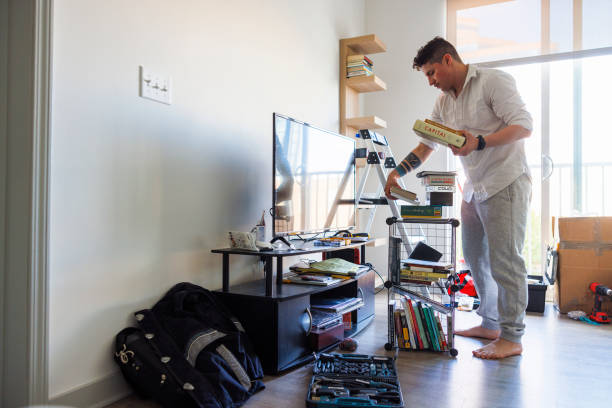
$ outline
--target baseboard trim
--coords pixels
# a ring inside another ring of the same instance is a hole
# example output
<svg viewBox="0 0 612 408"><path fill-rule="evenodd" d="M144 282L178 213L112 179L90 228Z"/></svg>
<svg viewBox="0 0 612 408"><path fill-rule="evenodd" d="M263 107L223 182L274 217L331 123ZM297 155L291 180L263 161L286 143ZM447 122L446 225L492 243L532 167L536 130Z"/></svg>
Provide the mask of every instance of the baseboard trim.
<svg viewBox="0 0 612 408"><path fill-rule="evenodd" d="M106 377L56 396L49 401L49 405L55 405L84 408L102 408L127 396L133 393L119 372Z"/></svg>

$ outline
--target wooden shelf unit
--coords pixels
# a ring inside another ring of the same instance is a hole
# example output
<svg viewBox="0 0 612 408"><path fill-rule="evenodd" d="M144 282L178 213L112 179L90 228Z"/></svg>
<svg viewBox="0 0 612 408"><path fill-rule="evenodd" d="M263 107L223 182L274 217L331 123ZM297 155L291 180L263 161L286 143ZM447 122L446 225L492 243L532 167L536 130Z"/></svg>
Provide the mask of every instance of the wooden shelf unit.
<svg viewBox="0 0 612 408"><path fill-rule="evenodd" d="M373 116L360 117L359 96L362 93L381 91L386 90L387 87L384 81L376 75L347 78L347 73L346 64L348 56L358 54L372 54L386 52L386 47L382 41L374 34L371 34L362 36L342 39L340 39L340 128L339 133L351 137L355 137L355 134L361 129L378 129L386 127L386 122L380 118ZM376 63L373 68L376 69Z"/></svg>
<svg viewBox="0 0 612 408"><path fill-rule="evenodd" d="M386 85L379 77L375 75L369 76L360 76L356 77L346 78L346 85L358 92L362 93L369 92L374 92L388 89Z"/></svg>
<svg viewBox="0 0 612 408"><path fill-rule="evenodd" d="M368 116L364 117L359 117L347 118L345 122L348 127L359 130L360 129L375 129L386 128L386 123L387 122L376 116Z"/></svg>

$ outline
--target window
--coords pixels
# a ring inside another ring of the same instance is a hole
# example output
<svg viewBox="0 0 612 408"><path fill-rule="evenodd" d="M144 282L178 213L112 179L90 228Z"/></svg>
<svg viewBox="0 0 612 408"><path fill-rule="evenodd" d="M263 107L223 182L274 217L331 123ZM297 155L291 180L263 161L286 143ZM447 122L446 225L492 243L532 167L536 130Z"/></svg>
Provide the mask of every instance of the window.
<svg viewBox="0 0 612 408"><path fill-rule="evenodd" d="M612 0L448 0L448 39L455 44L464 62L501 69L513 74L523 99L534 118L534 131L526 143L527 158L532 172L533 193L524 254L531 274L543 271L543 258L547 243L551 242L551 217L578 215L612 215L612 191L612 161L609 154L612 147L612 130L605 126L608 116L607 100L612 89L607 73L612 72L612 28L608 23L612 18Z"/></svg>

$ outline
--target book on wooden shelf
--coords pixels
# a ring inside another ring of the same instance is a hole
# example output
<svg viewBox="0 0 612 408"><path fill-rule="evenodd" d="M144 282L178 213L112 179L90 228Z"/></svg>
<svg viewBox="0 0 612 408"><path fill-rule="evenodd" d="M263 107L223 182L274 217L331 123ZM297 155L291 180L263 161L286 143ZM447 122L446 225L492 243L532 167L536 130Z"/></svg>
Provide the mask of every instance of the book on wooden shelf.
<svg viewBox="0 0 612 408"><path fill-rule="evenodd" d="M372 69L364 65L357 65L353 66L347 67L347 72L350 73L350 72L367 71L368 73L372 73Z"/></svg>
<svg viewBox="0 0 612 408"><path fill-rule="evenodd" d="M353 54L355 55L351 55L347 56L347 64L357 62L364 62L371 66L373 65L373 63L371 59L365 55L361 54Z"/></svg>
<svg viewBox="0 0 612 408"><path fill-rule="evenodd" d="M347 73L347 78L361 76L371 76L372 74L373 73L365 70L364 70L362 71L351 72Z"/></svg>
<svg viewBox="0 0 612 408"><path fill-rule="evenodd" d="M413 126L413 130L420 136L424 138L445 146L452 145L456 147L462 147L465 143L465 138L459 131L449 128L430 120L422 121L420 120L416 120Z"/></svg>
<svg viewBox="0 0 612 408"><path fill-rule="evenodd" d="M392 186L390 189L390 192L392 196L398 199L406 200L410 202L414 202L418 201L418 198L416 193L406 190L396 186Z"/></svg>

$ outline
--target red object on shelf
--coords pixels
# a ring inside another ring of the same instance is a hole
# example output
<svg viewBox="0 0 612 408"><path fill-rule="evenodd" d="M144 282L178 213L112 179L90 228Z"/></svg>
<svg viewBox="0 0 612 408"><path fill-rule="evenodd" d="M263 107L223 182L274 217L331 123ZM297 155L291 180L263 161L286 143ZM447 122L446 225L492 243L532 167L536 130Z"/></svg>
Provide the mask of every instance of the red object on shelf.
<svg viewBox="0 0 612 408"><path fill-rule="evenodd" d="M459 289L458 291L465 294L473 297L477 297L477 293L474 284L473 279L469 271L463 271L458 273L458 279L456 279L453 286L456 285ZM451 286L448 290L449 296L451 293Z"/></svg>

